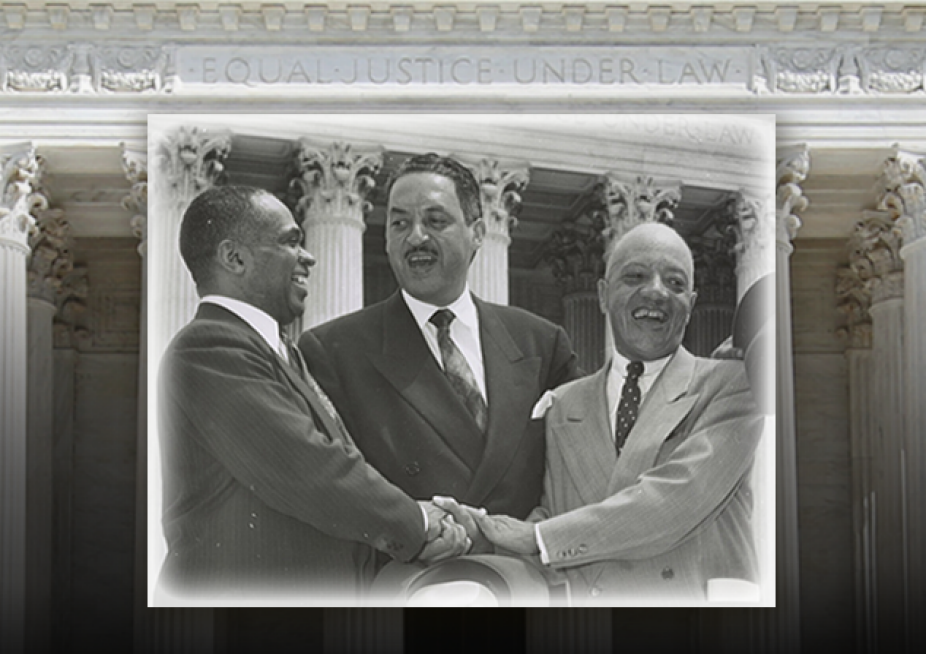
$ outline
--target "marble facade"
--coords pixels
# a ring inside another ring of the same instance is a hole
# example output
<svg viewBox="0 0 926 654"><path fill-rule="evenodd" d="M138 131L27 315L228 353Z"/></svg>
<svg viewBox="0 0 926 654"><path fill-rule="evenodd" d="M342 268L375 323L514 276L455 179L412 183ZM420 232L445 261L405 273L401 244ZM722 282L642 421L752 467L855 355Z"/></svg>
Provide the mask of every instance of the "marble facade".
<svg viewBox="0 0 926 654"><path fill-rule="evenodd" d="M181 299L146 319L141 312L152 283L141 271L154 263L144 247L181 209L168 203L216 181L226 165L247 169L234 152L249 151L252 167L278 160L275 130L184 142L202 149L176 161L170 189L146 186L148 164L130 153L146 151L148 113L186 114L185 127L211 128L192 113L409 112L774 113L777 123L776 192L762 211L775 214L778 293L777 609L741 618L675 608L660 614L657 624L608 610L546 621L530 610L517 619L527 651L544 651L554 642L571 651L608 651L620 641L682 650L795 652L835 644L841 651L921 651L926 603L926 516L918 505L926 478L923 309L926 229L925 7L919 2L859 3L487 3L51 3L27 0L0 4L0 243L2 339L0 343L0 548L0 651L110 645L147 651L250 651L289 622L224 611L193 620L188 612L146 609L143 533L158 526L143 512L146 376L144 344L183 323L192 299L189 286L175 288ZM351 153L332 152L337 130L320 118L300 176L310 175L318 157L342 156L354 166L345 184L329 188L341 208L329 224L308 213L319 249L346 248L331 274L353 282L329 288L322 313L303 319L306 326L383 297L391 291L374 228L362 229L365 190L356 181L379 170L371 147L402 154L430 145L479 160L492 153L503 189L519 195L548 169L588 174L608 171L633 183L644 167L666 188L673 179L735 197L735 168L696 168L653 146L747 148L747 133L678 115L638 126L639 135L610 153L557 130L538 141L486 131L475 144L467 133L395 133L371 123L351 130ZM570 327L592 368L606 339L588 296L588 265L555 280L549 271L556 253L544 260L544 282L522 262L541 253L523 250L531 207L523 207L516 229L501 203L492 255L471 283L488 297L534 310ZM403 623L376 610L330 609L297 636L325 651L401 652ZM723 327L729 300L718 291L715 311L701 317L706 349ZM43 246L40 237L69 243L66 254ZM743 248L721 270L747 266ZM574 211L580 232L596 219ZM65 239L50 211L69 224ZM529 180L516 176L529 163Z"/></svg>

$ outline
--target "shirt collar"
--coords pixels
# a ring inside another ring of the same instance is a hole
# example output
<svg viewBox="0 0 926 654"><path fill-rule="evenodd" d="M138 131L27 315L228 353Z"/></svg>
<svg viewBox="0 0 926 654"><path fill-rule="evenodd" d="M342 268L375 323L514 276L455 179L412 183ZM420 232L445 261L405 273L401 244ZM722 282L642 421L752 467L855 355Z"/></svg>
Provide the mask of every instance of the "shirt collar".
<svg viewBox="0 0 926 654"><path fill-rule="evenodd" d="M221 295L208 295L201 298L201 303L210 303L223 307L238 316L258 332L275 352L281 352L280 326L278 322L264 311L248 303Z"/></svg>
<svg viewBox="0 0 926 654"><path fill-rule="evenodd" d="M457 320L478 335L478 313L467 283L461 295L452 303L445 307L438 306L423 302L413 297L403 289L401 294L420 329L424 330L434 312L442 308L450 309L454 314Z"/></svg>
<svg viewBox="0 0 926 654"><path fill-rule="evenodd" d="M659 374L664 368L673 355L671 355L655 360L642 362L644 366L642 377L653 378ZM614 348L612 359L612 372L619 374L622 378L627 376L627 366L631 360L626 358Z"/></svg>

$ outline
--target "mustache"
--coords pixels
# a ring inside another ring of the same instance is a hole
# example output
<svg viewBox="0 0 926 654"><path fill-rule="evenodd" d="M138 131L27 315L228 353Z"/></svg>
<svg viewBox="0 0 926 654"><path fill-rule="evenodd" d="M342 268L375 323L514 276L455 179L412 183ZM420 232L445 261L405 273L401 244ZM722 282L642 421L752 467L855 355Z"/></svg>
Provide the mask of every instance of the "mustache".
<svg viewBox="0 0 926 654"><path fill-rule="evenodd" d="M412 247L406 250L404 254L406 258L412 255L417 254L426 254L437 255L438 253L436 248L427 244L423 244L418 246Z"/></svg>

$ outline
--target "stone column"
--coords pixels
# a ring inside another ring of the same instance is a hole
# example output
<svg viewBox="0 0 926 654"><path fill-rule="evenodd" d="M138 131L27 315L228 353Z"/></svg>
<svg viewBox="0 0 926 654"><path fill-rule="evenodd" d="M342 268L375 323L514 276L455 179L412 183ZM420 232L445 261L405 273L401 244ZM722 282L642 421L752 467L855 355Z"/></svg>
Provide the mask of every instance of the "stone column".
<svg viewBox="0 0 926 654"><path fill-rule="evenodd" d="M53 506L54 396L53 322L57 308L57 296L64 278L73 269L69 226L61 209L37 212L36 228L29 240L31 252L28 265L28 323L27 514L27 643L30 650L45 651L51 647L52 611L53 526L54 522Z"/></svg>
<svg viewBox="0 0 926 654"><path fill-rule="evenodd" d="M568 221L555 231L545 249L544 258L551 266L553 275L563 292L565 327L578 357L580 367L590 374L603 365L605 350L605 317L600 308L597 286L598 281L603 276L605 265L604 258L603 219L600 213L591 213L576 222Z"/></svg>
<svg viewBox="0 0 926 654"><path fill-rule="evenodd" d="M511 241L509 233L517 224L516 214L521 202L519 193L529 182L529 166L525 163L501 163L497 160L483 159L470 167L480 185L480 197L486 230L485 239L470 268L469 275L470 286L475 295L488 302L507 305L509 301L508 250Z"/></svg>
<svg viewBox="0 0 926 654"><path fill-rule="evenodd" d="M923 153L914 153L901 150L895 146L895 151L885 164L883 179L885 193L880 206L890 213L902 235L902 245L900 252L904 267L904 344L903 349L906 422L903 445L906 458L906 514L908 566L907 646L911 652L926 649L926 568L926 512L922 504L926 491L926 380L926 330L923 323L926 316L926 158Z"/></svg>
<svg viewBox="0 0 926 654"><path fill-rule="evenodd" d="M698 295L683 342L686 349L699 356L710 356L714 349L732 334L733 320L737 298L734 253L719 239L689 241L694 260L695 288Z"/></svg>
<svg viewBox="0 0 926 654"><path fill-rule="evenodd" d="M139 240L137 250L142 260L141 273L142 277L140 311L140 322L137 421L136 448L135 585L135 607L134 616L135 652L144 652L150 623L148 607L148 586L147 535L149 530L159 530L159 516L147 512L148 473L147 402L147 282L148 276L146 263L147 245L147 151L129 147L122 143L122 162L124 173L131 186L129 194L122 200L123 207L133 214L130 223L134 234Z"/></svg>
<svg viewBox="0 0 926 654"><path fill-rule="evenodd" d="M681 199L681 182L677 180L656 180L652 177L623 175L613 172L608 172L603 177L600 184L601 200L605 207L603 233L605 244L605 257L613 244L627 231L638 224L648 222L659 222L671 225L674 219L673 211ZM605 358L609 358L613 348L613 334L608 318L606 318L605 339Z"/></svg>
<svg viewBox="0 0 926 654"><path fill-rule="evenodd" d="M382 150L355 150L348 144L337 142L327 145L319 145L303 137L299 140L296 158L297 177L291 182L299 197L295 213L304 228L306 249L318 260L309 278L309 292L301 325L295 325L293 329L296 333L358 309L363 307L363 247L362 236L365 229L364 214L372 207L366 198L375 185L374 176L382 166Z"/></svg>
<svg viewBox="0 0 926 654"><path fill-rule="evenodd" d="M156 374L162 352L173 335L192 318L198 301L194 284L179 255L178 240L180 223L185 209L197 194L224 181L224 161L231 150L231 135L227 132L211 132L194 127L181 127L155 146L157 155L157 176L152 180L155 222L146 230L152 244L146 263L153 268L146 292L153 306L158 306L158 314L146 335L148 357L145 365L152 375ZM213 651L213 609L161 609L152 612L146 640L143 644L145 651L198 654ZM157 442L148 442L148 510L157 523L157 530L148 535L148 556L159 570L165 552L160 535L160 458ZM156 434L156 416L149 416L149 425Z"/></svg>
<svg viewBox="0 0 926 654"><path fill-rule="evenodd" d="M224 182L224 162L231 150L231 137L229 132L211 132L195 127L181 127L156 145L158 174L153 182L155 191L152 195L159 218L151 233L153 244L150 263L154 271L150 290L152 300L159 306L158 319L153 326L156 333L147 335L152 339L152 361L156 360L173 335L192 318L198 301L194 284L179 254L178 240L180 224L183 213L194 197L206 189Z"/></svg>
<svg viewBox="0 0 926 654"><path fill-rule="evenodd" d="M78 264L64 278L57 294L57 308L54 325L54 436L54 496L53 500L54 522L54 558L52 576L54 582L53 627L53 651L66 651L71 645L72 620L71 587L73 565L72 554L73 510L74 430L78 350L89 343L90 332L86 325L86 312L89 289L86 267Z"/></svg>
<svg viewBox="0 0 926 654"><path fill-rule="evenodd" d="M791 243L802 223L795 213L805 209L809 201L803 197L800 185L806 178L810 167L810 154L805 145L793 148L779 149L776 176L776 320L776 439L775 443L776 477L776 610L767 614L767 621L762 627L765 636L763 643L766 651L784 654L797 654L800 649L800 592L796 444L791 306L790 257L793 250Z"/></svg>
<svg viewBox="0 0 926 654"><path fill-rule="evenodd" d="M866 212L861 228L860 250L868 260L872 276L869 282L871 297L873 368L872 400L875 406L876 460L874 487L876 497L875 542L877 553L877 577L876 592L879 645L885 651L903 651L905 623L904 615L907 578L904 507L904 347L903 265L900 255L900 236L888 213Z"/></svg>
<svg viewBox="0 0 926 654"><path fill-rule="evenodd" d="M851 488L853 512L853 540L855 571L856 613L856 641L863 652L874 651L876 642L875 597L875 566L877 553L875 545L874 534L877 497L874 484L876 431L873 418L877 408L872 404L873 388L872 326L870 313L871 295L868 285L871 275L869 263L861 248L861 239L865 229L858 225L848 244L850 266L838 270L836 290L840 311L846 315L846 326L838 331L838 336L845 341L849 380Z"/></svg>
<svg viewBox="0 0 926 654"><path fill-rule="evenodd" d="M26 570L27 418L27 282L26 261L30 251L28 237L35 224L33 210L47 208L47 200L36 191L40 165L31 142L0 146L0 286L0 413L0 649L6 654L18 654L25 651Z"/></svg>

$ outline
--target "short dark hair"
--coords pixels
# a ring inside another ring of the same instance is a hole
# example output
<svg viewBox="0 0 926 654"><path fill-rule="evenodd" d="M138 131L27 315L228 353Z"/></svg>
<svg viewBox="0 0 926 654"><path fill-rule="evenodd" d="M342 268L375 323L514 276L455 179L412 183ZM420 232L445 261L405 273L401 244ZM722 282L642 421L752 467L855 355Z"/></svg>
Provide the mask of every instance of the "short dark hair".
<svg viewBox="0 0 926 654"><path fill-rule="evenodd" d="M393 174L387 186L387 199L391 193L392 188L396 181L403 176L414 173L425 172L437 174L449 178L454 184L457 197L463 211L466 223L470 224L482 218L482 210L480 186L470 169L452 158L438 155L433 153L415 155L405 160Z"/></svg>
<svg viewBox="0 0 926 654"><path fill-rule="evenodd" d="M185 211L180 228L179 243L181 255L197 286L211 281L214 270L215 255L219 244L225 239L234 238L251 241L258 236L260 222L256 220L262 213L254 203L254 199L262 195L272 195L266 190L254 187L229 185L212 187L196 196Z"/></svg>

